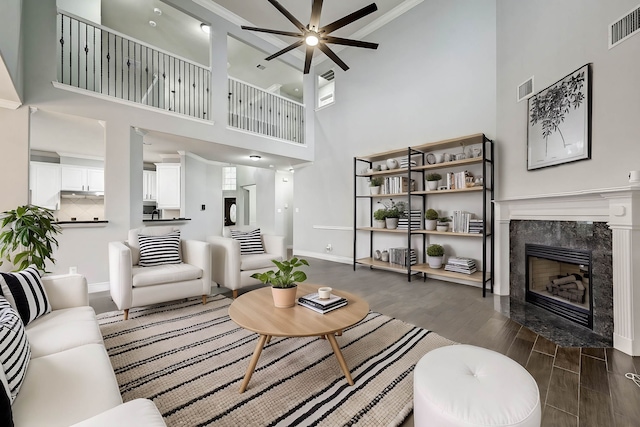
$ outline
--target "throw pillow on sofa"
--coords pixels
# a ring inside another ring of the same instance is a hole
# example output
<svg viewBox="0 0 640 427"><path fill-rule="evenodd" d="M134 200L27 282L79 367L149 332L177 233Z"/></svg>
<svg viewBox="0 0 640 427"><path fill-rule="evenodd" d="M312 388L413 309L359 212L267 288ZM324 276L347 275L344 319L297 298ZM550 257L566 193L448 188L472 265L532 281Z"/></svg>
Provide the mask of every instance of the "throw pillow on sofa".
<svg viewBox="0 0 640 427"><path fill-rule="evenodd" d="M180 231L176 230L168 234L155 236L138 234L138 238L140 250L140 258L139 265L142 267L147 267L166 264L174 264L182 262L180 255Z"/></svg>
<svg viewBox="0 0 640 427"><path fill-rule="evenodd" d="M25 326L37 318L52 311L51 306L49 302L48 297L40 279L40 273L33 264L24 270L13 273L0 273L0 292L18 313Z"/></svg>
<svg viewBox="0 0 640 427"><path fill-rule="evenodd" d="M0 364L2 368L3 381L1 381L0 392L3 396L0 396L0 425L5 426L13 426L11 410L11 404L18 394L26 373L27 368L30 360L31 352L22 320L18 314L5 298L0 297Z"/></svg>
<svg viewBox="0 0 640 427"><path fill-rule="evenodd" d="M232 238L239 241L240 245L240 254L242 255L265 254L260 231L260 228L245 232L237 230L231 229L230 232Z"/></svg>

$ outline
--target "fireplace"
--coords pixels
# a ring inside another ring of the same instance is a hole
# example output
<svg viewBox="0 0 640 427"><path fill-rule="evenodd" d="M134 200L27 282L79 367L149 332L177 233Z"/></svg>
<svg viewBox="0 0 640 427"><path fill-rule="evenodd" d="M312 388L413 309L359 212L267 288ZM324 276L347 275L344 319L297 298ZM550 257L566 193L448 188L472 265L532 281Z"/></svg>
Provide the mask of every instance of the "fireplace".
<svg viewBox="0 0 640 427"><path fill-rule="evenodd" d="M525 301L578 324L593 329L593 321L591 251L533 244L525 244L526 267L525 272Z"/></svg>

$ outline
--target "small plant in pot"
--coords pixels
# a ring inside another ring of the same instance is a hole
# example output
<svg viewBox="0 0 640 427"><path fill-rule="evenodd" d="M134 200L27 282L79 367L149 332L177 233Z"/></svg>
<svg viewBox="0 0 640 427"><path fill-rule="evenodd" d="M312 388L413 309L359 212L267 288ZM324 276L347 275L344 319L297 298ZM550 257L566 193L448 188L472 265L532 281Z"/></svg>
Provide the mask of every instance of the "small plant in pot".
<svg viewBox="0 0 640 427"><path fill-rule="evenodd" d="M398 226L398 222L401 215L401 211L395 205L386 209L386 217L385 215L386 227L388 229L396 229Z"/></svg>
<svg viewBox="0 0 640 427"><path fill-rule="evenodd" d="M33 264L40 272L46 272L46 265L47 259L54 264L53 252L58 243L54 236L62 231L60 226L54 223L55 219L51 210L33 205L18 206L15 210L6 211L1 214L2 218L0 238L0 266L5 259L12 264L16 270L22 270Z"/></svg>
<svg viewBox="0 0 640 427"><path fill-rule="evenodd" d="M436 230L437 220L439 216L438 212L434 209L428 209L425 213L425 230L431 231Z"/></svg>
<svg viewBox="0 0 640 427"><path fill-rule="evenodd" d="M445 232L449 230L449 223L451 219L447 217L441 217L437 219L437 225L436 227L437 231Z"/></svg>
<svg viewBox="0 0 640 427"><path fill-rule="evenodd" d="M444 249L441 245L436 244L432 244L427 247L427 261L430 268L437 269L441 268L443 263Z"/></svg>
<svg viewBox="0 0 640 427"><path fill-rule="evenodd" d="M442 179L441 175L437 173L431 173L426 176L427 189L432 190L436 190L438 186L438 182Z"/></svg>
<svg viewBox="0 0 640 427"><path fill-rule="evenodd" d="M386 226L386 209L379 209L374 212L373 217L374 218L373 225L374 228L385 228Z"/></svg>
<svg viewBox="0 0 640 427"><path fill-rule="evenodd" d="M302 270L295 270L304 265L308 266L310 264L304 259L294 257L285 261L271 260L278 268L277 272L270 270L266 272L252 274L251 277L260 280L262 283L271 285L272 293L275 307L283 308L294 307L297 289L297 283L301 283L307 279L306 275Z"/></svg>
<svg viewBox="0 0 640 427"><path fill-rule="evenodd" d="M384 181L382 177L372 177L370 181L370 191L372 195L375 195L380 194L381 188L382 185Z"/></svg>

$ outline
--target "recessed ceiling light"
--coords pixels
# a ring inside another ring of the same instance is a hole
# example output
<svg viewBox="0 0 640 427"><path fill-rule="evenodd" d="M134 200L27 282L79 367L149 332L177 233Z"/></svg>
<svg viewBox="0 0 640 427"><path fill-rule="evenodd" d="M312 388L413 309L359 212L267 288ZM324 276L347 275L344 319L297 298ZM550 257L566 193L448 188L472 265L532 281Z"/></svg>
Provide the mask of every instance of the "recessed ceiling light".
<svg viewBox="0 0 640 427"><path fill-rule="evenodd" d="M151 20L150 19L149 24L152 27L156 27L157 25L157 23L155 21Z"/></svg>
<svg viewBox="0 0 640 427"><path fill-rule="evenodd" d="M294 88L295 92L299 92L299 88L295 88L295 90Z"/></svg>
<svg viewBox="0 0 640 427"><path fill-rule="evenodd" d="M154 13L159 16L163 15L162 14L162 10L156 7L156 8L153 9Z"/></svg>
<svg viewBox="0 0 640 427"><path fill-rule="evenodd" d="M273 168L275 166L271 164L270 163L269 168Z"/></svg>
<svg viewBox="0 0 640 427"><path fill-rule="evenodd" d="M203 23L200 26L201 29L204 33L209 34L210 34L210 25Z"/></svg>
<svg viewBox="0 0 640 427"><path fill-rule="evenodd" d="M261 158L261 156L257 155L250 155L249 158L253 161L259 161Z"/></svg>

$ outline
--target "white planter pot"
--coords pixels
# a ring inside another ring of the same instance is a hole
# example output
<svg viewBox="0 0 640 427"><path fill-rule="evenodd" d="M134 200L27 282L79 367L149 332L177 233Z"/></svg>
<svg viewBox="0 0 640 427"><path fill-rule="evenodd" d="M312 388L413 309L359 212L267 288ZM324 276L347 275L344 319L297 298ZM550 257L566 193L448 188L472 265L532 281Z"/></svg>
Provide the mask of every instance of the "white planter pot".
<svg viewBox="0 0 640 427"><path fill-rule="evenodd" d="M429 220L425 219L425 226L424 224L425 230L431 231L436 230L437 222L437 220Z"/></svg>
<svg viewBox="0 0 640 427"><path fill-rule="evenodd" d="M436 229L437 231L442 232L447 232L449 229L449 224L437 224Z"/></svg>
<svg viewBox="0 0 640 427"><path fill-rule="evenodd" d="M443 260L443 256L434 257L432 256L427 256L427 261L430 268L436 269L440 269L442 266Z"/></svg>
<svg viewBox="0 0 640 427"><path fill-rule="evenodd" d="M386 228L389 229L396 229L398 225L398 218L387 218L385 219L386 223Z"/></svg>
<svg viewBox="0 0 640 427"><path fill-rule="evenodd" d="M439 181L426 181L428 190L433 191L433 190L437 190L438 185Z"/></svg>
<svg viewBox="0 0 640 427"><path fill-rule="evenodd" d="M380 194L381 187L380 186L376 186L374 187L370 187L370 194L372 195L376 195Z"/></svg>
<svg viewBox="0 0 640 427"><path fill-rule="evenodd" d="M386 221L384 220L375 220L374 218L373 223L373 228L379 228L381 229L386 228Z"/></svg>

